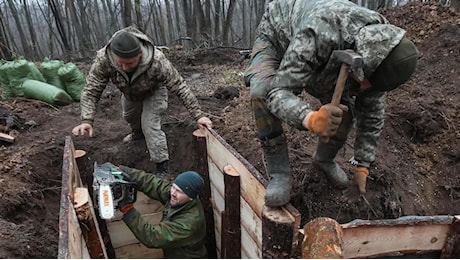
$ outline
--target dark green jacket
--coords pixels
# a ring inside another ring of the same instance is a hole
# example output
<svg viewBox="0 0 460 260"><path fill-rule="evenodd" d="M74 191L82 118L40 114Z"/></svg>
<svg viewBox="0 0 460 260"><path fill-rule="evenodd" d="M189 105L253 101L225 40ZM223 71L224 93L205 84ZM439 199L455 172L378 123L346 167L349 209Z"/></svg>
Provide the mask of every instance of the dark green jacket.
<svg viewBox="0 0 460 260"><path fill-rule="evenodd" d="M169 204L170 198L170 190L172 183L166 180L156 177L152 174L124 166L120 166L121 170L128 173L137 184L137 188L151 198L159 201L165 205L162 221L158 224L153 225L147 222L135 208L130 210L123 216L123 220L141 243L150 248L162 248L164 253L164 258L207 258L207 253L205 245L206 227L204 212L201 202L198 198L186 203L178 208L171 208Z"/></svg>

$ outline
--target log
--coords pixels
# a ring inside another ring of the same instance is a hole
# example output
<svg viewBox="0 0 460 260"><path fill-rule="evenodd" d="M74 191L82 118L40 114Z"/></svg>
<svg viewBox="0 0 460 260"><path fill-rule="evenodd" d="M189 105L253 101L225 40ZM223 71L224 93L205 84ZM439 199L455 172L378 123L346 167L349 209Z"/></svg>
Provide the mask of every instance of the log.
<svg viewBox="0 0 460 260"><path fill-rule="evenodd" d="M222 225L221 258L226 259L241 259L241 227L240 204L240 182L239 173L230 165L224 166L224 185L225 189L224 194L225 206L225 210L222 214Z"/></svg>
<svg viewBox="0 0 460 260"><path fill-rule="evenodd" d="M343 258L343 232L341 227L338 222L333 219L325 217L321 217L312 220L304 226L304 239L302 243L302 258L307 259L338 259Z"/></svg>
<svg viewBox="0 0 460 260"><path fill-rule="evenodd" d="M79 187L75 189L74 198L74 205L77 216L80 226L82 230L82 234L86 242L87 247L91 258L96 258L98 259L107 258L107 254L103 240L101 235L92 203L87 189L85 188Z"/></svg>
<svg viewBox="0 0 460 260"><path fill-rule="evenodd" d="M453 222L453 216L441 216L407 216L396 219L370 220L355 220L345 224L341 224L343 231L343 243L344 258L365 258L385 256L399 256L403 254L415 253L419 254L437 251L441 251L446 241L447 236Z"/></svg>
<svg viewBox="0 0 460 260"><path fill-rule="evenodd" d="M460 215L456 215L458 216L455 216L448 235L446 239L446 242L441 252L441 258L445 258L458 259L460 258Z"/></svg>
<svg viewBox="0 0 460 260"><path fill-rule="evenodd" d="M82 182L83 186L88 187L88 193L89 191L90 198L94 198L93 189L92 187L93 183L93 173L89 171L90 159L89 159L86 151L82 150L75 150L74 156L77 166ZM96 213L96 220L99 226L100 231L102 235L106 250L108 255L111 259L115 258L115 251L111 241L111 238L109 234L106 222Z"/></svg>
<svg viewBox="0 0 460 260"><path fill-rule="evenodd" d="M262 258L274 259L291 258L294 236L297 229L295 218L291 214L287 214L287 212L281 208L273 208L264 206L262 214Z"/></svg>
<svg viewBox="0 0 460 260"><path fill-rule="evenodd" d="M203 177L205 184L204 191L200 195L202 201L203 207L205 213L206 229L206 239L207 237L206 245L208 253L208 257L212 259L216 259L217 257L216 243L214 221L214 216L212 204L210 177L209 175L208 158L206 136L202 129L198 129L193 132L193 146L196 152L195 161L195 168L198 173Z"/></svg>
<svg viewBox="0 0 460 260"><path fill-rule="evenodd" d="M12 136L8 134L2 133L0 131L0 140L10 143L14 143L15 141L15 137Z"/></svg>
<svg viewBox="0 0 460 260"><path fill-rule="evenodd" d="M75 150L74 156L76 161L79 172L82 180L82 184L87 187L92 187L92 173L87 174L88 163L89 157L88 159L86 151L82 150ZM92 189L89 189L90 194L92 197Z"/></svg>

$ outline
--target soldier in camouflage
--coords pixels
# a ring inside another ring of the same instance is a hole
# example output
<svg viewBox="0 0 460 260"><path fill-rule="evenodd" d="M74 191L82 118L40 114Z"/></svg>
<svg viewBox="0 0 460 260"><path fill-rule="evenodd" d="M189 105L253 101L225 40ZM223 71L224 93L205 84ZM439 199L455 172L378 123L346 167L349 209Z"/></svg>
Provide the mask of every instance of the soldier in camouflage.
<svg viewBox="0 0 460 260"><path fill-rule="evenodd" d="M173 259L192 258L207 258L207 250L205 244L206 240L206 225L204 212L202 204L198 196L203 189L204 185L203 179L197 172L191 171L183 172L177 176L173 182L155 176L144 171L119 165L119 169L129 175L131 181L136 182L138 191L141 191L149 197L164 204L163 215L161 222L154 225L147 222L135 208L133 204L119 205L118 206L123 215L122 219L140 242L149 248L163 248L163 253L165 258Z"/></svg>
<svg viewBox="0 0 460 260"><path fill-rule="evenodd" d="M380 134L384 124L384 115L385 93L406 82L414 71L418 57L418 52L414 44L404 36L406 31L390 24L383 16L376 12L356 5L348 0L276 0L271 2L259 25L257 35L245 75L246 85L250 86L251 102L258 134L263 150L270 179L265 196L266 205L272 207L281 206L289 202L292 178L289 169L289 159L286 139L282 126L282 122L300 130L309 131L321 137L330 137L328 142L319 141L313 158L315 163L338 188L350 187L356 197L365 192L366 179L369 173L369 166L374 160ZM351 49L363 57L363 69L355 74L350 72L340 106L330 105L341 63L331 55L334 50ZM355 172L350 183L346 173L335 162L336 153L343 147L354 120L356 120L356 137L354 145L354 158L357 163ZM311 105L299 96L303 91L320 100L322 105L318 112Z"/></svg>
<svg viewBox="0 0 460 260"><path fill-rule="evenodd" d="M72 130L73 135L83 135L88 132L89 137L93 137L93 124L96 112L96 106L104 89L110 81L122 92L122 102L123 116L133 131L122 140L127 143L137 139L145 138L151 160L157 164L157 174L163 176L167 175L169 156L166 136L161 127L161 117L168 108L168 90L178 96L188 110L197 121L200 126L207 127L212 127L212 122L201 110L198 101L182 77L160 50L156 48L149 38L134 27L127 27L115 33L104 48L98 51L94 62L86 79L87 83L81 94L81 123Z"/></svg>

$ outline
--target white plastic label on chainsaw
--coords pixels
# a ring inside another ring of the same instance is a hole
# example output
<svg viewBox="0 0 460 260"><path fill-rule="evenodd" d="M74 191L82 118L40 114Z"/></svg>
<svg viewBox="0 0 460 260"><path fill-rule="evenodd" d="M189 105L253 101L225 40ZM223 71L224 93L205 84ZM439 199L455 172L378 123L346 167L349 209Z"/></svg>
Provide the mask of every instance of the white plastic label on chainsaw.
<svg viewBox="0 0 460 260"><path fill-rule="evenodd" d="M99 204L100 214L101 218L106 219L110 219L114 217L114 209L112 193L111 189L109 185L101 185L99 188Z"/></svg>

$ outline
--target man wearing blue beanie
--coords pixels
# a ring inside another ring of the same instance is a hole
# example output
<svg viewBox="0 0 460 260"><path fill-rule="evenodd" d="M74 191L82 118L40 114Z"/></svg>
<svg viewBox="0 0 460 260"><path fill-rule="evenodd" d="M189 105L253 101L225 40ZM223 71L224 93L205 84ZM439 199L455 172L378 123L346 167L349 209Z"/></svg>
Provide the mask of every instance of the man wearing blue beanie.
<svg viewBox="0 0 460 260"><path fill-rule="evenodd" d="M164 258L207 258L207 250L205 246L206 240L206 225L204 212L202 204L198 196L202 191L204 187L204 180L197 172L191 171L182 172L177 176L173 182L163 178L159 178L154 175L144 171L119 165L119 169L129 175L131 181L136 182L138 191L141 191L149 197L160 202L165 205L163 212L163 218L160 223L154 225L147 222L135 208L133 204L122 205L118 205L118 209L123 213L123 220L139 241L149 248L163 248Z"/></svg>

